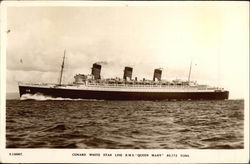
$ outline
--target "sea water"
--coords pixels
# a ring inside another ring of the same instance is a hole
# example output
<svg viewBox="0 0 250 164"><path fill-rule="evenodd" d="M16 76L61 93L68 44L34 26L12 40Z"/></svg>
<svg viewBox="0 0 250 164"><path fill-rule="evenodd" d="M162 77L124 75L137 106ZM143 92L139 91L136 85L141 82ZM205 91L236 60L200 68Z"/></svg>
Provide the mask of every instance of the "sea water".
<svg viewBox="0 0 250 164"><path fill-rule="evenodd" d="M6 100L6 148L76 148L93 149L97 148L114 149L240 149L244 148L244 100L235 100L193 101L113 101L85 100L55 99L47 97L32 97L36 100L24 100L31 97L25 97L20 100Z"/></svg>

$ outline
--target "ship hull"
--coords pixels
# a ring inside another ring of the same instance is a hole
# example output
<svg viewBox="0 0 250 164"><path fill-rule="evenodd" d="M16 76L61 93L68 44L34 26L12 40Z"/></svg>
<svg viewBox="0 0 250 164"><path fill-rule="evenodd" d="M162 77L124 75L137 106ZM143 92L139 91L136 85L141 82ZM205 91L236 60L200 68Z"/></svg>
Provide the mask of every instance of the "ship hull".
<svg viewBox="0 0 250 164"><path fill-rule="evenodd" d="M81 99L86 99L109 100L221 100L228 99L229 93L228 91L208 92L184 92L186 91L180 92L135 92L115 91L111 91L89 90L68 89L58 88L46 88L30 86L19 86L19 89L20 97L25 94L40 94L56 98L58 97L62 98Z"/></svg>

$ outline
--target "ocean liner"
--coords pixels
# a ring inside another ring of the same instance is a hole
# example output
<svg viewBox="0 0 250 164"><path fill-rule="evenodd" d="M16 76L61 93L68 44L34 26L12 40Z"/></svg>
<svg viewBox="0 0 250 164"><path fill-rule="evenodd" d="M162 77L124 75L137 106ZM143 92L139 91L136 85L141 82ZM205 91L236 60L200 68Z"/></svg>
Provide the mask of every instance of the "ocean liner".
<svg viewBox="0 0 250 164"><path fill-rule="evenodd" d="M143 80L138 80L136 76L133 80L132 76L133 68L131 67L125 67L124 71L123 78L117 78L101 79L101 71L102 65L98 63L94 63L92 69L91 74L76 74L74 77L75 81L70 84L62 84L62 78L64 66L65 54L65 50L61 67L60 75L58 84L41 84L19 83L19 89L20 97L25 94L29 94L33 95L35 94L47 96L55 98L85 99L110 100L221 100L228 99L229 95L229 91L227 91L222 88L217 87L213 87L206 85L202 85L195 83L197 82L190 81L190 77L192 65L191 63L190 67L188 80L175 80L169 81L161 79L162 73L162 69L155 69L152 80L146 80L144 77Z"/></svg>

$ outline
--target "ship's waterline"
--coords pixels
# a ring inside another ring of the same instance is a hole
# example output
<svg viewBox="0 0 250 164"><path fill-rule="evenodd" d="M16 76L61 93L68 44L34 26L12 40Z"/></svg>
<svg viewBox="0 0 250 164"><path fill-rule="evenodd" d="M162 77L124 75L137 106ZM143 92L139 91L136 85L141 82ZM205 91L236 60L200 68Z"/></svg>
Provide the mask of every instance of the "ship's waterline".
<svg viewBox="0 0 250 164"><path fill-rule="evenodd" d="M190 99L194 100L203 99L205 100L210 99L215 99L222 100L228 98L228 91L221 91L219 92L198 90L194 91L182 90L170 90L166 91L156 90L148 90L146 89L142 90L136 89L138 90L121 90L114 88L107 90L100 89L96 88L81 89L73 88L75 89L69 88L56 88L41 87L19 86L20 94L20 98L24 94L28 93L31 94L42 94L47 96L56 97L66 98L79 99L93 99L116 100L169 100L173 99L180 100L186 100Z"/></svg>

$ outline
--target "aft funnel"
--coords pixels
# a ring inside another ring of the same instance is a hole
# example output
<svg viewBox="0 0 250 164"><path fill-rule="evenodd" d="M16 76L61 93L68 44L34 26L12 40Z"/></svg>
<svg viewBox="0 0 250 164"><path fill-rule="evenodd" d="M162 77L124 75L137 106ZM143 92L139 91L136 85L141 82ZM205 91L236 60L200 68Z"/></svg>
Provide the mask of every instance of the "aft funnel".
<svg viewBox="0 0 250 164"><path fill-rule="evenodd" d="M160 69L155 69L154 72L153 80L154 82L156 78L158 81L161 81L162 70Z"/></svg>

